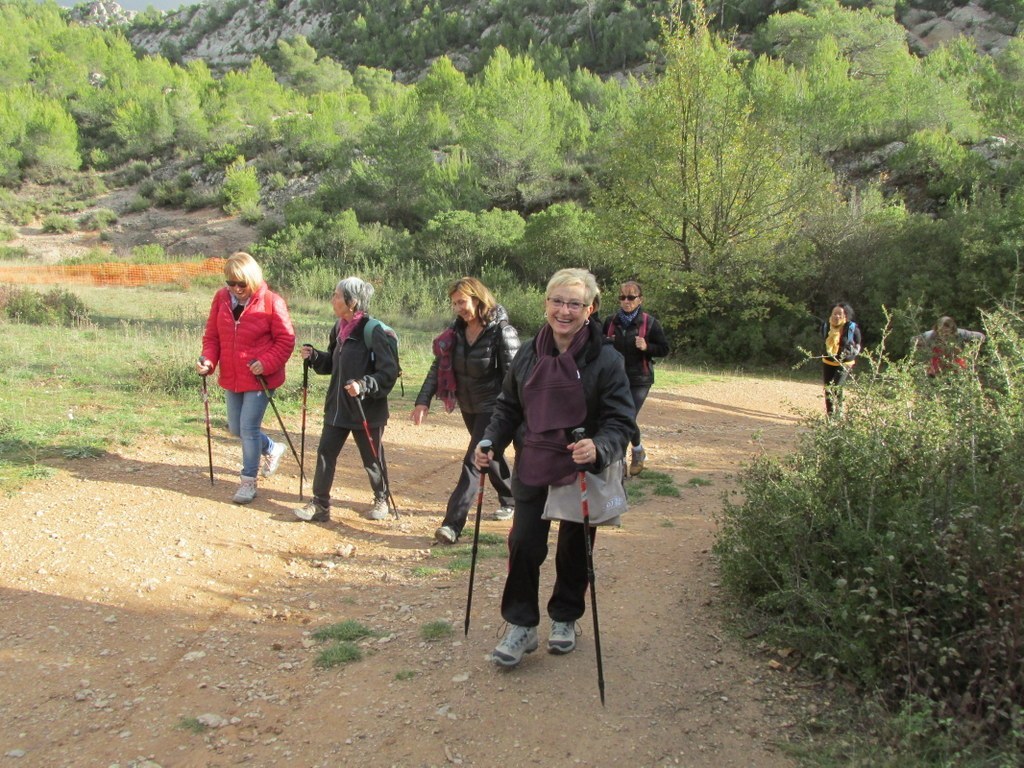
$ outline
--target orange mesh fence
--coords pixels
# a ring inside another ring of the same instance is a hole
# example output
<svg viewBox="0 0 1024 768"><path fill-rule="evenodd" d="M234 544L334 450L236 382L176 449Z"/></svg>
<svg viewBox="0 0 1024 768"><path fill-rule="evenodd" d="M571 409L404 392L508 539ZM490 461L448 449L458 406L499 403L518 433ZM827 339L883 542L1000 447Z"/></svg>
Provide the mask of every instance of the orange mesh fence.
<svg viewBox="0 0 1024 768"><path fill-rule="evenodd" d="M97 285L139 286L186 281L191 278L206 275L222 276L225 260L220 258L209 258L202 261L156 264L99 263L95 264L30 266L0 266L0 283L39 284L82 283Z"/></svg>

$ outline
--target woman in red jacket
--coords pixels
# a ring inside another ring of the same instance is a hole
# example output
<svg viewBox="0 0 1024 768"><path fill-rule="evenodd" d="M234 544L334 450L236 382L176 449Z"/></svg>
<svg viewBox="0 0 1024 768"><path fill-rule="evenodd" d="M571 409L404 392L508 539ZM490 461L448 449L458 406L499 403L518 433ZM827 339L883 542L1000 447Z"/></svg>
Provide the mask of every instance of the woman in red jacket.
<svg viewBox="0 0 1024 768"><path fill-rule="evenodd" d="M263 377L270 394L285 382L285 365L295 345L295 336L286 305L282 298L269 290L258 263L248 253L236 252L227 259L224 268L226 286L215 294L204 333L202 352L196 367L198 373L206 377L220 364L219 383L225 391L229 432L242 440L242 467L239 486L233 498L234 503L247 504L256 496L257 473L267 478L275 472L285 451L284 443L276 443L262 431L261 423L269 402L259 377Z"/></svg>

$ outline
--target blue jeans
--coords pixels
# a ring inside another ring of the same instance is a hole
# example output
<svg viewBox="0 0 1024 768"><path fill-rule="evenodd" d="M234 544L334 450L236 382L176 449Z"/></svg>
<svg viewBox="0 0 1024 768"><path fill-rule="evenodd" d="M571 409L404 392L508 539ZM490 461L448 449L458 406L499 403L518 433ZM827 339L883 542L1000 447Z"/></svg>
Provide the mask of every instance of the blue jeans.
<svg viewBox="0 0 1024 768"><path fill-rule="evenodd" d="M630 390L635 409L636 428L631 438L631 445L635 448L641 444L641 433L639 427L639 413L651 389L650 385L645 385L639 386L635 385L631 385Z"/></svg>
<svg viewBox="0 0 1024 768"><path fill-rule="evenodd" d="M274 445L273 441L261 430L261 423L269 401L263 391L234 392L225 390L228 425L229 433L241 437L242 449L242 466L241 475L254 478L258 475L261 456L270 452ZM270 390L271 396L275 390Z"/></svg>

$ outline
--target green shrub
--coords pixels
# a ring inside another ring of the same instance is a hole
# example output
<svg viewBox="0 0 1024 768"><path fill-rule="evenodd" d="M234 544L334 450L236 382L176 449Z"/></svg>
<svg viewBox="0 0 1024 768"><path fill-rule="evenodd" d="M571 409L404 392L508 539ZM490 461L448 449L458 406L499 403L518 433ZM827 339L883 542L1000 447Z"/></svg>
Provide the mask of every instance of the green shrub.
<svg viewBox="0 0 1024 768"><path fill-rule="evenodd" d="M223 205L225 212L231 215L240 215L248 219L259 215L260 187L255 168L246 165L244 157L240 156L226 168L225 178L222 189Z"/></svg>
<svg viewBox="0 0 1024 768"><path fill-rule="evenodd" d="M42 231L48 233L55 234L60 233L65 234L75 231L75 222L68 216L60 214L49 214L42 220Z"/></svg>
<svg viewBox="0 0 1024 768"><path fill-rule="evenodd" d="M17 232L13 227L5 225L0 225L0 242L9 242L17 237Z"/></svg>
<svg viewBox="0 0 1024 768"><path fill-rule="evenodd" d="M81 217L78 222L79 226L85 230L102 230L116 223L118 219L117 214L111 210L106 208L102 208L91 212Z"/></svg>
<svg viewBox="0 0 1024 768"><path fill-rule="evenodd" d="M28 250L24 247L0 246L0 260L18 260L27 258L28 254Z"/></svg>
<svg viewBox="0 0 1024 768"><path fill-rule="evenodd" d="M68 291L56 288L42 294L32 290L0 285L0 309L6 317L15 322L38 325L73 325L88 322L89 315L86 306L78 296Z"/></svg>
<svg viewBox="0 0 1024 768"><path fill-rule="evenodd" d="M742 503L726 504L716 548L724 584L744 603L771 620L778 641L802 651L811 666L845 675L867 690L878 690L897 710L910 696L925 699L965 744L978 741L998 745L1024 744L1024 523L1024 364L1019 351L1024 340L1024 318L1002 311L987 319L984 361L935 379L927 378L921 360L875 360L848 388L844 415L833 420L812 419L796 451L788 456L759 458L741 475Z"/></svg>

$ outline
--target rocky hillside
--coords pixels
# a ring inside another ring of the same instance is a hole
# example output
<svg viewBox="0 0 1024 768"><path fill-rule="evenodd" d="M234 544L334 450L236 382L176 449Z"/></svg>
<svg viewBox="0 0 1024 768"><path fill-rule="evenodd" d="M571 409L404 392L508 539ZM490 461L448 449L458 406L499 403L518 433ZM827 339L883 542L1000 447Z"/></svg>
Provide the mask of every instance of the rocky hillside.
<svg viewBox="0 0 1024 768"><path fill-rule="evenodd" d="M438 4L381 2L370 6L354 2L325 3L321 0L209 0L201 5L189 5L165 14L150 10L138 17L110 1L82 3L73 10L74 17L85 23L124 25L130 41L141 52L159 54L176 61L204 60L215 70L224 71L273 52L277 41L303 35L322 54L330 55L351 69L360 64L389 68L402 80L412 80L433 56L447 53L461 70L471 70L482 47L497 40L513 49L508 40L522 39L525 32L562 50L590 45L582 61L569 61L599 72L617 71L642 62L645 41L658 34L652 17L663 14L667 4L659 0L637 1L631 15L617 4L602 14L600 4L555 1L521 5L521 11L499 2L481 6L461 0ZM1021 32L1020 23L992 13L974 1L937 11L912 4L900 14L910 46L921 55L958 36L970 36L980 51L994 53L1004 49L1009 39ZM606 52L613 41L623 49L608 57L594 52Z"/></svg>

